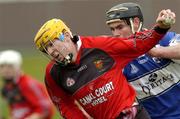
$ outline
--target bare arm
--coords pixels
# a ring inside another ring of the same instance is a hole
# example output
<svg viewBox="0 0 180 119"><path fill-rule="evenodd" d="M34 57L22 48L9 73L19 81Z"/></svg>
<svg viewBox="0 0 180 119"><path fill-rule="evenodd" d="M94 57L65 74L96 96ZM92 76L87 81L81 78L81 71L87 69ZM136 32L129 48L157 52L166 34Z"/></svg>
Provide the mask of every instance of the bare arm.
<svg viewBox="0 0 180 119"><path fill-rule="evenodd" d="M148 53L149 54L154 57L166 58L171 59L179 59L180 61L180 43L177 43L176 45L164 47L160 46L161 47L155 47L151 49Z"/></svg>

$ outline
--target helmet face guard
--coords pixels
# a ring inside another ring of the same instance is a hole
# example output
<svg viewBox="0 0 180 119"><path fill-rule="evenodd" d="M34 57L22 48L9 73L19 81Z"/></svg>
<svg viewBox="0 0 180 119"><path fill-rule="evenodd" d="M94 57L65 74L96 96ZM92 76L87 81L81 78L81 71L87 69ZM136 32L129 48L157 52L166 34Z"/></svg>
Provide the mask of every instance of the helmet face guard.
<svg viewBox="0 0 180 119"><path fill-rule="evenodd" d="M48 51L46 47L43 47L44 51L43 54L47 57L49 57L47 58L51 60L54 59L55 60L57 64L59 64L63 66L65 66L72 62L73 57L73 53L72 52L71 54L68 49L64 44L59 51L58 47L57 49L56 47L56 52L57 50L60 56L61 55L63 57L62 60L57 59L52 56ZM56 46L55 45L51 40L50 42L55 48ZM69 52L69 53L66 54L68 55L64 55L67 53L63 53L65 52ZM58 38L57 40L59 40ZM61 42L63 42L62 40Z"/></svg>
<svg viewBox="0 0 180 119"><path fill-rule="evenodd" d="M62 50L58 50L60 48L57 48L57 50L61 56L62 55L64 57L63 60L60 61L55 58L53 58L49 52L48 53L47 48L48 44L50 44L54 46L55 46L54 43L55 40L60 40L58 41L64 42L64 34L65 32L69 32L71 34L70 30L64 23L64 22L59 19L53 19L48 21L40 28L40 29L36 35L34 41L35 44L38 50L39 50L48 56L48 58L53 59L55 59L57 63L59 63L63 65L67 65L68 63L72 62L73 53L72 55L72 53L68 53L68 55L64 55L62 52ZM67 48L68 49L64 44L62 48L62 49L66 49L66 51L68 51Z"/></svg>

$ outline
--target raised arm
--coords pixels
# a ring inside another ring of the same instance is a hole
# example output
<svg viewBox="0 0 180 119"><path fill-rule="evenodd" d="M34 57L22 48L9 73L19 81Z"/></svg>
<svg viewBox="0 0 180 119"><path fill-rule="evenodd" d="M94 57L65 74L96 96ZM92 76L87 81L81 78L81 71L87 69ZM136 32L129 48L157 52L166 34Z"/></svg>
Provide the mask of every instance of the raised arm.
<svg viewBox="0 0 180 119"><path fill-rule="evenodd" d="M175 14L169 10L162 10L159 14L156 21L156 24L152 30L140 32L137 33L133 36L128 39L118 38L109 38L109 43L103 44L103 46L107 46L106 50L107 49L113 50L109 52L114 52L115 56L118 52L120 57L128 59L126 63L127 63L131 60L147 52L159 42L159 40L161 40L171 26L175 21ZM112 48L109 48L110 47Z"/></svg>
<svg viewBox="0 0 180 119"><path fill-rule="evenodd" d="M131 40L125 41L130 43L128 44L132 44L132 40L134 40L133 44L135 53L136 51L136 50L141 54L146 52L152 48L161 38L162 40L162 38L171 26L173 23L174 25L175 19L175 14L168 9L169 10L162 10L159 14L157 18L155 27L152 30L140 32L136 34L137 35L131 37L130 39Z"/></svg>

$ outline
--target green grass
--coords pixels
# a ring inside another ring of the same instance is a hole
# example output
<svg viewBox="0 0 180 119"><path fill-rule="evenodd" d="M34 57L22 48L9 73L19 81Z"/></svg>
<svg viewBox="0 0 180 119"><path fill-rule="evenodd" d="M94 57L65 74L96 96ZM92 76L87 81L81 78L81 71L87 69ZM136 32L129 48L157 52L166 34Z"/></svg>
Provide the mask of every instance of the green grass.
<svg viewBox="0 0 180 119"><path fill-rule="evenodd" d="M22 68L26 74L28 74L32 76L44 84L44 74L46 65L48 62L48 60L45 56L44 58L40 52L37 53L27 52L26 53L22 53L23 59L23 64ZM6 118L4 119L8 119L9 112L8 111L7 104L5 100L2 100L0 97L0 115L2 115ZM54 118L52 119L61 119L61 118L57 112L56 111ZM2 81L1 82L2 84Z"/></svg>

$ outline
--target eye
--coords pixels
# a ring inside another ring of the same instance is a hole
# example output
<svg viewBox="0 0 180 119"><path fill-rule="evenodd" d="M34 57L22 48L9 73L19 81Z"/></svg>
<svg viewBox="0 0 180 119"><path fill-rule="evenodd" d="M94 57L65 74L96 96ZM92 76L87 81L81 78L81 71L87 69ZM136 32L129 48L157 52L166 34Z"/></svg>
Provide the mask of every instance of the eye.
<svg viewBox="0 0 180 119"><path fill-rule="evenodd" d="M53 45L52 41L50 41L45 45L43 47L43 52L46 53L48 48L51 48Z"/></svg>
<svg viewBox="0 0 180 119"><path fill-rule="evenodd" d="M116 29L111 27L110 30L113 31Z"/></svg>
<svg viewBox="0 0 180 119"><path fill-rule="evenodd" d="M51 41L47 43L46 48L46 49L53 46L53 42Z"/></svg>
<svg viewBox="0 0 180 119"><path fill-rule="evenodd" d="M121 25L118 25L114 27L110 27L110 29L111 31L120 30L124 28L126 26L119 24Z"/></svg>
<svg viewBox="0 0 180 119"><path fill-rule="evenodd" d="M119 25L115 28L119 30L120 30L124 28L124 25Z"/></svg>
<svg viewBox="0 0 180 119"><path fill-rule="evenodd" d="M48 47L52 47L53 45L52 41L51 43L50 41L47 45Z"/></svg>

